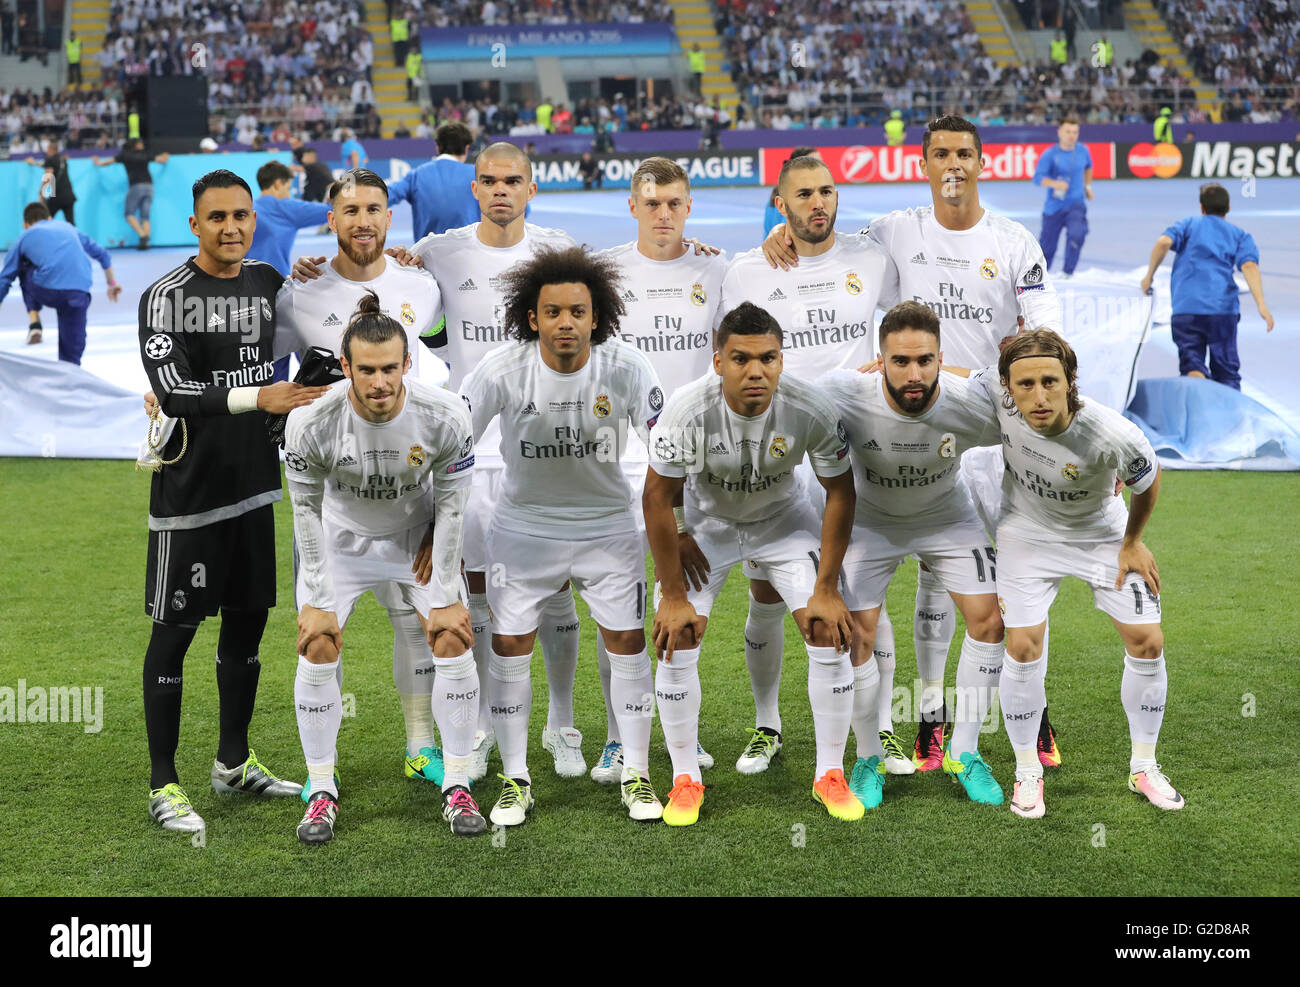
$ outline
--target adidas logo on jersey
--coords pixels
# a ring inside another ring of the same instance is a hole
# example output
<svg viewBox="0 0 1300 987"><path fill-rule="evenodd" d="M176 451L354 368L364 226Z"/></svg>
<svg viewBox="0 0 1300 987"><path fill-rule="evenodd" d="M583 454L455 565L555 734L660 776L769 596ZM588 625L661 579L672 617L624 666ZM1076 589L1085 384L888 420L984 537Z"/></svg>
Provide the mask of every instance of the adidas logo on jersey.
<svg viewBox="0 0 1300 987"><path fill-rule="evenodd" d="M911 263L925 265L927 262L923 252L918 252L915 256L911 258Z"/></svg>
<svg viewBox="0 0 1300 987"><path fill-rule="evenodd" d="M624 302L636 302L638 297L629 289L624 292L621 297Z"/></svg>
<svg viewBox="0 0 1300 987"><path fill-rule="evenodd" d="M767 296L768 301L784 300L786 297L781 289L777 288L772 293Z"/></svg>
<svg viewBox="0 0 1300 987"><path fill-rule="evenodd" d="M357 461L351 454L345 454L337 463L337 467L350 466L357 466Z"/></svg>
<svg viewBox="0 0 1300 987"><path fill-rule="evenodd" d="M865 448L869 451L874 451L878 452L882 449L874 439L870 439L867 444Z"/></svg>
<svg viewBox="0 0 1300 987"><path fill-rule="evenodd" d="M224 326L225 320L218 314L213 312L208 320L208 325L209 329L214 329L219 330Z"/></svg>
<svg viewBox="0 0 1300 987"><path fill-rule="evenodd" d="M709 448L708 453L714 455L722 455L728 453L728 448L725 442L719 441Z"/></svg>
<svg viewBox="0 0 1300 987"><path fill-rule="evenodd" d="M327 319L321 325L326 328L335 327L342 325L342 322L336 314L330 313Z"/></svg>
<svg viewBox="0 0 1300 987"><path fill-rule="evenodd" d="M534 402L530 402L522 409L522 415L529 416L539 416L540 413L537 410Z"/></svg>
<svg viewBox="0 0 1300 987"><path fill-rule="evenodd" d="M469 278L459 286L459 291L469 291L478 290L472 278Z"/></svg>

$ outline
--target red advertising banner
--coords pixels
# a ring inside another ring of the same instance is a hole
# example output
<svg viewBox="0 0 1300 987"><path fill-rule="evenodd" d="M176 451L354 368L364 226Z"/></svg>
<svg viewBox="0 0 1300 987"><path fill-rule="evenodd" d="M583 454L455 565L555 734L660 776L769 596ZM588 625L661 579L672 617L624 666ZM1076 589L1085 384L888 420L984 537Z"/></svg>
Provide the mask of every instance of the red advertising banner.
<svg viewBox="0 0 1300 987"><path fill-rule="evenodd" d="M863 183L925 181L921 171L921 148L918 144L892 147L876 146L820 147L817 152L829 168L836 183L859 184ZM1016 144L986 143L982 148L986 166L980 177L984 180L1031 180L1040 157L1053 143ZM1095 179L1115 178L1114 143L1085 143L1093 158ZM767 148L763 150L761 183L774 186L781 167L793 148Z"/></svg>

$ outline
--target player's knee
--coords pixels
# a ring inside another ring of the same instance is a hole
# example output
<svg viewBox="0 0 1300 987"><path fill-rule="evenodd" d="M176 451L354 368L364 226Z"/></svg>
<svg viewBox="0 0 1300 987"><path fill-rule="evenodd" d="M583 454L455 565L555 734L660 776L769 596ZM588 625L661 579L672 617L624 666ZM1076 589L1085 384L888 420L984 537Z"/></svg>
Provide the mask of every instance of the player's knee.
<svg viewBox="0 0 1300 987"><path fill-rule="evenodd" d="M436 634L432 649L433 656L437 659L447 659L459 657L471 648L472 644L468 645L456 634L449 630L442 630Z"/></svg>
<svg viewBox="0 0 1300 987"><path fill-rule="evenodd" d="M320 636L309 642L305 650L304 655L311 664L324 664L336 661L339 655L339 651L331 638Z"/></svg>
<svg viewBox="0 0 1300 987"><path fill-rule="evenodd" d="M466 580L470 593L477 595L486 593L486 574L482 572L471 572L467 571L465 574Z"/></svg>
<svg viewBox="0 0 1300 987"><path fill-rule="evenodd" d="M607 652L622 655L633 655L638 654L647 647L644 632L640 629L624 631L617 631L601 630L604 640Z"/></svg>
<svg viewBox="0 0 1300 987"><path fill-rule="evenodd" d="M507 635L493 634L492 639L492 648L495 653L503 657L509 657L530 654L533 648L534 635Z"/></svg>
<svg viewBox="0 0 1300 987"><path fill-rule="evenodd" d="M812 644L817 647L832 647L835 643L831 626L821 620L812 622L810 630L811 634Z"/></svg>
<svg viewBox="0 0 1300 987"><path fill-rule="evenodd" d="M754 601L763 604L774 604L783 602L779 593L768 581L751 579L749 587L751 596Z"/></svg>
<svg viewBox="0 0 1300 987"><path fill-rule="evenodd" d="M1150 628L1143 628L1135 632L1130 632L1129 639L1126 643L1126 649L1132 657L1142 659L1154 659L1160 657L1164 649L1163 634L1160 625L1150 625Z"/></svg>
<svg viewBox="0 0 1300 987"><path fill-rule="evenodd" d="M1016 629L1007 629L1005 649L1007 654L1014 660L1018 662L1027 662L1034 661L1041 657L1042 647L1041 638L1037 639L1026 633L1020 632Z"/></svg>
<svg viewBox="0 0 1300 987"><path fill-rule="evenodd" d="M1005 629L998 608L994 606L987 610L966 615L967 632L974 640L984 643L995 643L1003 639Z"/></svg>

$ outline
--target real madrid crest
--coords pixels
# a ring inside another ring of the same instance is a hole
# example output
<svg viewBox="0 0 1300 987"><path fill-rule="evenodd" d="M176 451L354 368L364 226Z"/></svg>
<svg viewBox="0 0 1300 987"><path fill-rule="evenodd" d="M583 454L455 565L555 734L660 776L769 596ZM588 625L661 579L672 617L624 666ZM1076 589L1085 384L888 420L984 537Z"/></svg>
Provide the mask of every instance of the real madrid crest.
<svg viewBox="0 0 1300 987"><path fill-rule="evenodd" d="M1079 469L1075 464L1067 462L1061 471L1063 477L1068 480L1075 481L1079 479Z"/></svg>
<svg viewBox="0 0 1300 987"><path fill-rule="evenodd" d="M852 295L859 295L862 291L862 284L858 276L855 272L849 272L846 278L846 287L848 292Z"/></svg>
<svg viewBox="0 0 1300 987"><path fill-rule="evenodd" d="M980 275L987 280L993 280L997 277L998 271L995 259L986 257L980 266Z"/></svg>
<svg viewBox="0 0 1300 987"><path fill-rule="evenodd" d="M704 287L700 284L696 282L692 287L690 293L690 298L693 304L700 306L706 305L707 297Z"/></svg>
<svg viewBox="0 0 1300 987"><path fill-rule="evenodd" d="M775 458L784 458L788 452L788 446L786 440L783 436L775 436L769 448L769 454Z"/></svg>
<svg viewBox="0 0 1300 987"><path fill-rule="evenodd" d="M415 321L415 314L410 302L403 302L400 311L400 320L404 326L410 327L414 325Z"/></svg>
<svg viewBox="0 0 1300 987"><path fill-rule="evenodd" d="M607 417L611 414L612 408L610 400L607 394L602 393L597 397L593 408L595 416L599 418L603 418Z"/></svg>
<svg viewBox="0 0 1300 987"><path fill-rule="evenodd" d="M407 458L408 467L418 467L422 465L425 459L424 451L420 445L413 445L410 449Z"/></svg>

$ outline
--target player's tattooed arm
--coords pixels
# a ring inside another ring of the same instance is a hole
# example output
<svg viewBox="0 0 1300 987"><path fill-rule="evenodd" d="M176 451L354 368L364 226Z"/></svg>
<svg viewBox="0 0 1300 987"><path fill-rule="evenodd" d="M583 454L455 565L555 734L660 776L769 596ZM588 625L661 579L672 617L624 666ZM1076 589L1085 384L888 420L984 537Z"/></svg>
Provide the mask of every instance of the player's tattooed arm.
<svg viewBox="0 0 1300 987"><path fill-rule="evenodd" d="M1155 479L1143 493L1134 493L1131 497L1128 522L1118 558L1118 576L1114 588L1121 589L1128 571L1139 574L1153 593L1160 594L1159 570L1153 555L1141 540L1142 533L1153 512L1160 488L1160 468L1157 463Z"/></svg>
<svg viewBox="0 0 1300 987"><path fill-rule="evenodd" d="M826 506L822 523L820 559L813 593L803 614L800 629L807 643L814 643L814 622L822 622L829 632L831 646L842 652L849 652L853 639L851 616L839 592L838 583L843 559L851 533L856 503L852 471L846 470L834 477L817 477L826 491Z"/></svg>

